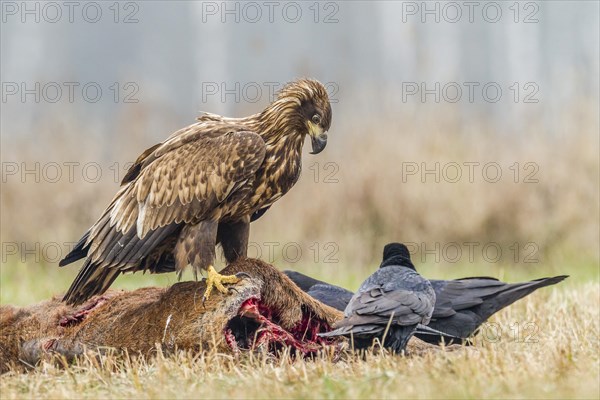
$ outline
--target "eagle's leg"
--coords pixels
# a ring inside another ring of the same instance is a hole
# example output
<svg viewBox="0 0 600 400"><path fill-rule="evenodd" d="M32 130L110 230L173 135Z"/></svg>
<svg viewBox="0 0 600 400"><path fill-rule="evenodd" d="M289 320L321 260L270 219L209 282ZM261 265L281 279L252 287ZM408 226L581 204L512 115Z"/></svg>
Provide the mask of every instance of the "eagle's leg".
<svg viewBox="0 0 600 400"><path fill-rule="evenodd" d="M226 261L229 264L241 257L246 257L248 245L250 225L250 217L247 216L241 220L233 222L222 222L218 224L217 243L221 244Z"/></svg>
<svg viewBox="0 0 600 400"><path fill-rule="evenodd" d="M218 224L216 242L221 244L225 258L228 264L233 262L239 258L247 256L247 252L249 233L250 219L249 216L239 221L231 222L222 222ZM205 293L203 297L203 302L209 297L214 287L222 293L226 293L227 291L223 284L234 284L239 282L243 276L247 276L247 274L242 273L226 276L218 274L211 264L208 268L208 274Z"/></svg>
<svg viewBox="0 0 600 400"><path fill-rule="evenodd" d="M207 270L208 274L206 281L206 287L202 302L204 302L208 299L214 287L223 294L228 292L224 285L238 283L245 274L241 274L225 276L220 274L215 270L214 265L216 254L215 248L217 240L218 222L209 220L202 221L195 225L187 225L182 229L175 248L176 269L181 270L190 264L193 266L195 276L199 270Z"/></svg>

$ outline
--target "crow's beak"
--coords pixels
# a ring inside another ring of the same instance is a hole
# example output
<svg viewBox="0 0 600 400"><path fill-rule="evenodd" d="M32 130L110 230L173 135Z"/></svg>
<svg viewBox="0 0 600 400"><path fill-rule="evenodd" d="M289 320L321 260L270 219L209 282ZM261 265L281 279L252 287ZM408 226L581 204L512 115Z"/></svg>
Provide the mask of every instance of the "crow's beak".
<svg viewBox="0 0 600 400"><path fill-rule="evenodd" d="M326 146L327 142L327 134L324 133L322 127L309 121L309 132L311 139L312 150L311 154L317 154L321 152Z"/></svg>

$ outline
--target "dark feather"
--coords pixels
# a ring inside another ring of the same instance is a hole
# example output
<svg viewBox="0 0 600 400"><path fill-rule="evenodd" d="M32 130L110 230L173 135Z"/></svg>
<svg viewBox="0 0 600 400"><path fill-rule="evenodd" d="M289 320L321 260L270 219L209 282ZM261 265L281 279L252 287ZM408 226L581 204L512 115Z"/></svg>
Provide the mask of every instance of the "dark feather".
<svg viewBox="0 0 600 400"><path fill-rule="evenodd" d="M284 270L283 273L287 275L294 283L304 291L307 292L316 284L320 284L340 289L350 294L350 298L352 297L353 293L344 289L313 278L298 272L289 270ZM345 305L341 310L343 311Z"/></svg>
<svg viewBox="0 0 600 400"><path fill-rule="evenodd" d="M142 169L142 165L146 158L150 156L156 149L162 145L162 143L158 143L144 151L133 164L128 170L123 179L120 185L124 185L134 180L138 176Z"/></svg>
<svg viewBox="0 0 600 400"><path fill-rule="evenodd" d="M89 246L86 243L88 239L89 235L89 231L88 230L76 244L72 250L59 262L59 266L61 267L69 264L86 257Z"/></svg>
<svg viewBox="0 0 600 400"><path fill-rule="evenodd" d="M429 326L433 328L461 338L467 338L476 333L480 325L497 312L540 288L558 283L569 276L563 275L554 277L544 278L522 283L505 283L492 278L467 278L448 281L435 280L431 281L437 296L436 305Z"/></svg>

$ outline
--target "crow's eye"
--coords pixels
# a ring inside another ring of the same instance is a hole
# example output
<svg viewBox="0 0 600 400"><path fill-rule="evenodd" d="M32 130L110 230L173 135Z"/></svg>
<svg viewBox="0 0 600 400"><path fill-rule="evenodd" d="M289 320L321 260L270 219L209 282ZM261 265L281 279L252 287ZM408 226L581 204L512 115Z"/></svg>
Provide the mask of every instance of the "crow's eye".
<svg viewBox="0 0 600 400"><path fill-rule="evenodd" d="M320 124L321 122L321 118L319 114L314 114L312 117L312 122L316 124Z"/></svg>

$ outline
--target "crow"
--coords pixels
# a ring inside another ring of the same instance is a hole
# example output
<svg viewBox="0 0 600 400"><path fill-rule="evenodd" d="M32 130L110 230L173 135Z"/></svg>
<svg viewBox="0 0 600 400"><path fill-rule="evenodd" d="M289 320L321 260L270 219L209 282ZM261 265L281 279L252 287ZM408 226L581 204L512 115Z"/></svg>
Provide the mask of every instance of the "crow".
<svg viewBox="0 0 600 400"><path fill-rule="evenodd" d="M432 316L428 326L419 325L414 335L420 339L433 344L439 344L443 340L446 344L454 342L465 342L469 338L477 334L480 326L495 313L540 288L556 284L566 279L569 275L562 275L518 283L506 283L491 277L473 277L450 280L429 280L436 294L436 301ZM353 295L351 291L310 277L294 271L284 271L285 274L305 292L323 303L343 311L348 304Z"/></svg>
<svg viewBox="0 0 600 400"><path fill-rule="evenodd" d="M332 337L343 336L351 338L355 349L363 349L369 347L377 337L385 348L389 348L396 353L403 353L409 340L415 332L419 324L427 325L432 315L435 302L435 293L429 281L417 273L411 261L409 252L405 245L398 243L391 243L385 246L383 256L384 261L376 272L369 277L360 287L357 293L353 295L344 312L345 318L334 325L335 330L320 335L324 337Z"/></svg>

